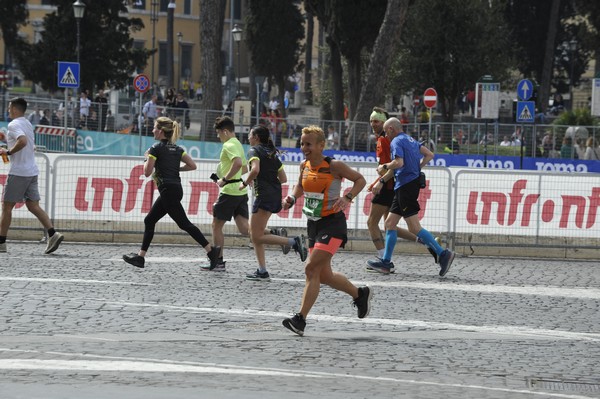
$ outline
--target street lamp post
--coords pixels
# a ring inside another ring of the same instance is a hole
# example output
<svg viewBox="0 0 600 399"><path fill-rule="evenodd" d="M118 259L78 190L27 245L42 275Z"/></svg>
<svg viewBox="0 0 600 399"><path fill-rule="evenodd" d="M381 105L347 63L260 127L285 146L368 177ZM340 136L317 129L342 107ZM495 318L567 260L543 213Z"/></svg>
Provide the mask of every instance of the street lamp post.
<svg viewBox="0 0 600 399"><path fill-rule="evenodd" d="M183 77L182 68L182 49L183 35L182 31L177 33L178 43L178 86L181 90L182 75Z"/></svg>
<svg viewBox="0 0 600 399"><path fill-rule="evenodd" d="M573 39L569 41L570 59L570 69L569 86L570 108L572 112L574 108L573 94L574 68L574 63L575 53L577 49L577 40Z"/></svg>
<svg viewBox="0 0 600 399"><path fill-rule="evenodd" d="M73 8L74 16L76 20L77 28L77 43L76 47L77 57L77 63L81 62L80 61L80 23L82 18L83 18L86 6L81 0L76 0L73 4Z"/></svg>
<svg viewBox="0 0 600 399"><path fill-rule="evenodd" d="M237 44L237 87L236 96L237 98L237 93L238 95L241 90L240 79L240 43L242 39L242 34L243 32L241 28L236 24L235 24L233 29L232 30L233 39Z"/></svg>
<svg viewBox="0 0 600 399"><path fill-rule="evenodd" d="M159 0L152 0L151 5L151 11L152 33L152 47L151 64L152 62L151 71L151 86L154 94L156 94L155 75L155 53L156 27L156 23L158 20L158 12Z"/></svg>

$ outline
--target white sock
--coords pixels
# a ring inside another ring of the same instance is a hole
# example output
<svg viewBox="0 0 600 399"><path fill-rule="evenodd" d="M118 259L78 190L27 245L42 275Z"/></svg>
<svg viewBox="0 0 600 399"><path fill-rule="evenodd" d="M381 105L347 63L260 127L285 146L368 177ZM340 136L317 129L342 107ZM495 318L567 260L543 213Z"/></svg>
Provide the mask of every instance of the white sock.
<svg viewBox="0 0 600 399"><path fill-rule="evenodd" d="M378 252L378 256L379 258L383 258L385 250L385 248L381 249L380 249L376 252Z"/></svg>

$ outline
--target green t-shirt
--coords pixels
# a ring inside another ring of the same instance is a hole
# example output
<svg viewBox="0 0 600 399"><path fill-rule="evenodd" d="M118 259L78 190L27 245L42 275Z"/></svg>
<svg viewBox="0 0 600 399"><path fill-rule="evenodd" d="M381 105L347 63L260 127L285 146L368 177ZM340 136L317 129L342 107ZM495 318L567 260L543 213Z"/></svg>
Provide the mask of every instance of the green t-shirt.
<svg viewBox="0 0 600 399"><path fill-rule="evenodd" d="M220 157L220 161L217 170L217 175L220 179L225 176L231 168L234 159L239 157L242 161L242 166L247 165L247 161L245 156L243 147L237 138L232 138L225 142L224 141ZM221 188L221 193L236 196L247 195L247 187L239 191L239 182L227 184ZM242 167L231 179L229 180L240 179L242 175Z"/></svg>

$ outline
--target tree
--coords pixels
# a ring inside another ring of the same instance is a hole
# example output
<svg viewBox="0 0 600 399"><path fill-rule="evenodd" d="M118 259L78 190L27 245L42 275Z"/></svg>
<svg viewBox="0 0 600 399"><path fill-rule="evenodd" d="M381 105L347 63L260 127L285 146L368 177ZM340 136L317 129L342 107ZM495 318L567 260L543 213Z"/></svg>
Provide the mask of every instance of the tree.
<svg viewBox="0 0 600 399"><path fill-rule="evenodd" d="M333 40L338 44L341 53L347 62L348 84L348 99L350 115L355 115L363 84L362 71L365 63L369 60L372 53L372 48L379 34L386 11L386 2L379 0L331 0L333 9L330 32ZM376 60L370 59L377 62L384 55L380 53Z"/></svg>
<svg viewBox="0 0 600 399"><path fill-rule="evenodd" d="M261 0L259 1L250 1L246 23L246 43L251 53L252 63L257 74L274 78L279 90L279 103L283 105L286 78L295 73L302 48L300 42L304 37L303 18L298 6L299 0L284 1L278 0Z"/></svg>
<svg viewBox="0 0 600 399"><path fill-rule="evenodd" d="M393 57L380 57L379 54L394 54L399 46L401 39L401 33L404 27L409 8L410 0L388 0L386 13L373 49L372 57L366 74L365 83L362 87L356 112L353 119L355 121L362 121L367 120L373 104L382 104L384 101L384 92L386 81L380 77L385 76L387 71L391 68L393 61Z"/></svg>
<svg viewBox="0 0 600 399"><path fill-rule="evenodd" d="M598 47L598 42L588 25L594 26L594 15L600 11L597 2L588 2L581 0L553 0L549 8L547 0L522 0L518 1L507 1L505 14L511 30L511 40L516 50L516 64L519 70L525 77L534 79L540 82L540 92L538 98L540 109L545 110L553 87L557 93L567 93L572 80L575 87L581 76L585 71L593 50ZM570 51L569 43L574 40L578 43L575 53ZM587 14L588 20L581 18L581 14ZM539 45L544 42L544 46Z"/></svg>
<svg viewBox="0 0 600 399"><path fill-rule="evenodd" d="M502 14L504 3L484 0L469 1L455 0L419 0L410 7L406 25L410 27L402 36L402 44L397 56L391 86L395 92L401 93L412 89L421 94L427 87L434 87L438 94L438 106L445 120L452 122L456 103L463 90L474 87L475 82L483 75L492 75L496 80L501 82L509 76L508 72L513 60L506 26Z"/></svg>
<svg viewBox="0 0 600 399"><path fill-rule="evenodd" d="M222 82L223 68L223 64L221 50L224 21L224 17L227 3L226 0L200 0L200 30L201 78L201 82L203 89L203 104L205 109L221 110L223 106Z"/></svg>
<svg viewBox="0 0 600 399"><path fill-rule="evenodd" d="M19 26L26 23L28 17L27 0L6 0L1 2L0 3L0 29L6 50L6 51L10 52L16 47L23 43L23 39L18 36Z"/></svg>
<svg viewBox="0 0 600 399"><path fill-rule="evenodd" d="M151 50L134 48L130 32L141 30L144 26L140 18L127 18L127 8L122 0L105 0L101 2L87 0L85 12L81 25L80 76L80 88L90 88L112 86L119 88L126 86L132 74L145 66ZM74 34L76 25L72 7L72 0L53 0L52 4L57 6L57 10L44 16L44 28L41 41L33 44L27 43L15 49L15 56L26 79L40 84L45 89L54 90L58 88L55 70L55 61L76 61L76 35Z"/></svg>

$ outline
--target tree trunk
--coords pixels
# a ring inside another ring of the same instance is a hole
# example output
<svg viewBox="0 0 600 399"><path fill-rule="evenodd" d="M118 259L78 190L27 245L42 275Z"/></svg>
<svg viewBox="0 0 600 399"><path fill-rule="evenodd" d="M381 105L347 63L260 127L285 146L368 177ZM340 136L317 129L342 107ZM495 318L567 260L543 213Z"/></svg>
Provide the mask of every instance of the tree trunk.
<svg viewBox="0 0 600 399"><path fill-rule="evenodd" d="M555 43L559 20L559 12L560 0L552 0L549 24L548 25L548 32L546 38L541 84L537 99L540 112L545 112L548 104L548 100L550 97L550 88L552 76L553 62L555 47Z"/></svg>
<svg viewBox="0 0 600 399"><path fill-rule="evenodd" d="M380 28L378 37L375 43L365 80L363 85L355 112L350 107L350 119L356 122L364 122L368 120L372 107L377 104L382 104L384 99L384 91L385 81L382 77L386 76L389 69L393 61L392 53L394 54L400 43L402 29L405 23L410 0L388 0L385 18ZM349 132L350 136L354 134L356 129L352 128Z"/></svg>
<svg viewBox="0 0 600 399"><path fill-rule="evenodd" d="M307 24L306 33L305 67L304 70L304 92L305 100L307 104L312 105L312 46L314 30L314 18L311 12L307 12L306 15ZM295 104L296 109L297 108L303 105L301 104Z"/></svg>
<svg viewBox="0 0 600 399"><path fill-rule="evenodd" d="M203 108L210 110L214 110L223 111L223 105L222 82L223 70L223 61L221 56L222 36L224 21L224 17L226 6L226 0L214 1L216 0L200 0L200 38L201 70L201 82L203 89Z"/></svg>
<svg viewBox="0 0 600 399"><path fill-rule="evenodd" d="M169 3L167 11L167 50L166 54L167 60L167 82L168 88L174 87L174 61L173 44L174 40L173 32L175 4L174 0Z"/></svg>
<svg viewBox="0 0 600 399"><path fill-rule="evenodd" d="M330 47L331 54L330 55L330 72L332 88L331 86L332 94L331 101L332 120L343 120L344 97L343 96L343 68L341 62L341 55L338 46L332 40L328 40Z"/></svg>

